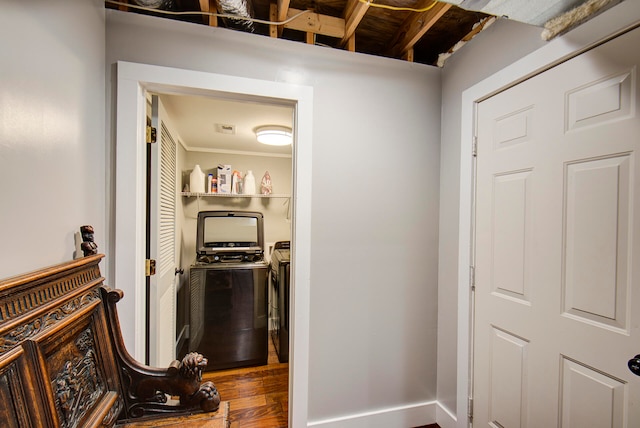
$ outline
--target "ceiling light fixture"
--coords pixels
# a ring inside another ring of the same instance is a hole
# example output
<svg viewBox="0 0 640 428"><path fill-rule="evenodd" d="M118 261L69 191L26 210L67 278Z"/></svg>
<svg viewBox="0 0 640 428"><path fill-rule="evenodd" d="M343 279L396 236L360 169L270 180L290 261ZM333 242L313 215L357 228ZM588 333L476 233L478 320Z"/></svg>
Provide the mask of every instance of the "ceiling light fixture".
<svg viewBox="0 0 640 428"><path fill-rule="evenodd" d="M282 146L292 144L292 129L288 127L273 125L259 127L255 130L257 141L263 144L269 145Z"/></svg>

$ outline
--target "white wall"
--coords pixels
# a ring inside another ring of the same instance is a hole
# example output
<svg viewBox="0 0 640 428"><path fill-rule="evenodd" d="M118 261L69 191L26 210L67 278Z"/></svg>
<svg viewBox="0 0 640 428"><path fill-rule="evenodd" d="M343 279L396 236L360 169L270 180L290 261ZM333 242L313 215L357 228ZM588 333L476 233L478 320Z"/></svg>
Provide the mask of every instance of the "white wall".
<svg viewBox="0 0 640 428"><path fill-rule="evenodd" d="M456 415L457 388L456 388L458 293L458 229L460 193L460 140L462 91L543 45L540 28L512 21L501 19L481 33L447 60L443 69L442 86L442 141L441 146L439 262L438 275L438 399L444 408Z"/></svg>
<svg viewBox="0 0 640 428"><path fill-rule="evenodd" d="M313 161L309 391L309 419L320 425L340 426L326 420L409 405L420 406L436 398L436 374L437 245L440 113L440 70L421 65L351 53L220 29L107 11L107 65L123 60L312 86L314 90ZM425 412L415 421L404 419L405 426L433 422Z"/></svg>
<svg viewBox="0 0 640 428"><path fill-rule="evenodd" d="M106 252L105 199L105 92L105 59L104 8L101 0L4 0L0 8L0 177L0 234L2 241L0 248L0 278L9 276L69 260L76 256L76 236L81 225L90 224L96 229L95 238L100 252Z"/></svg>

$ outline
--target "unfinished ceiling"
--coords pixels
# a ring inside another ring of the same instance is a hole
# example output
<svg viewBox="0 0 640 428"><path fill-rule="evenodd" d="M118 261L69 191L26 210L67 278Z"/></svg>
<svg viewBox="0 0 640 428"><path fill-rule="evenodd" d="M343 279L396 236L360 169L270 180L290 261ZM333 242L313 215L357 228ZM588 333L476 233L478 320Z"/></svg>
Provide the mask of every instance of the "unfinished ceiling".
<svg viewBox="0 0 640 428"><path fill-rule="evenodd" d="M125 0L119 1L105 0L106 7L144 14L249 32L257 35L275 37L373 55L405 60L430 65L441 65L445 58L498 17L540 26L542 34L544 24L577 8L583 14L563 22L555 32L546 34L548 39L621 0L408 0L269 0Z"/></svg>

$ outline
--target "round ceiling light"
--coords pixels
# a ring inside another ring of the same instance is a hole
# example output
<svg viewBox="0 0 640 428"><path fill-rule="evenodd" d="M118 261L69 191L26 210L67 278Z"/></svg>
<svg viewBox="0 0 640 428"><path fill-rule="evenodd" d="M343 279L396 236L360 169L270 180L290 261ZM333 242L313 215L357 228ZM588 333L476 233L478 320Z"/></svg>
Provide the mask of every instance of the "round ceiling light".
<svg viewBox="0 0 640 428"><path fill-rule="evenodd" d="M288 145L292 144L292 129L288 127L272 125L262 126L255 130L257 141L263 144L269 145L280 146Z"/></svg>

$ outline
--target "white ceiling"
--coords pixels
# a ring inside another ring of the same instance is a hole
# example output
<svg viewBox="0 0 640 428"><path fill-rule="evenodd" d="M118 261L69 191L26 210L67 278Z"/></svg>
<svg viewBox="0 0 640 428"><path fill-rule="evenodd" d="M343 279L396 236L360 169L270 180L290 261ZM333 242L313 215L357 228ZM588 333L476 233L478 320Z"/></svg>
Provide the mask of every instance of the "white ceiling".
<svg viewBox="0 0 640 428"><path fill-rule="evenodd" d="M267 146L256 142L254 128L265 125L276 125L292 127L293 119L293 111L292 107L257 102L225 99L203 96L181 95L172 95L164 94L159 97L169 116L170 121L180 140L187 150L200 151L212 151L226 153L233 153L287 155L291 155L291 146L279 147ZM233 126L236 134L227 134L219 132L220 126Z"/></svg>

